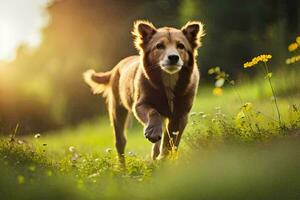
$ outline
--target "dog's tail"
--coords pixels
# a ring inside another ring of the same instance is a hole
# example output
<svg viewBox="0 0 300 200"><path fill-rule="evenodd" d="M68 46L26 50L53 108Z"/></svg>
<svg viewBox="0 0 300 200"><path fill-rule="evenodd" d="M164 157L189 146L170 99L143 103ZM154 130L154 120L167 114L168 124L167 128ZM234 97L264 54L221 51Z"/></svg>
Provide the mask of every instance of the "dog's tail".
<svg viewBox="0 0 300 200"><path fill-rule="evenodd" d="M102 72L96 73L94 70L90 69L83 73L83 77L85 82L90 86L93 93L94 94L100 94L105 92L105 90L109 84L111 75L113 73L110 71L106 72Z"/></svg>

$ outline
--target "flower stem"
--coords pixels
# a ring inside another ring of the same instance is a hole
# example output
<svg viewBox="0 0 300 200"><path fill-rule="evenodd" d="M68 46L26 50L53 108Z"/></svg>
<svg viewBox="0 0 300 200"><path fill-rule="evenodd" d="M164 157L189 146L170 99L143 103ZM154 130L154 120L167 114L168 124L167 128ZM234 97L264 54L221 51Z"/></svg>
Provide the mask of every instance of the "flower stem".
<svg viewBox="0 0 300 200"><path fill-rule="evenodd" d="M267 65L265 61L264 64L266 72L266 76L268 80L272 93L274 100L275 106L277 111L279 124L280 128L282 128L281 116L277 102L277 98L272 84L271 77L269 75L269 70Z"/></svg>
<svg viewBox="0 0 300 200"><path fill-rule="evenodd" d="M228 78L227 80L230 84L232 87L234 91L238 97L240 101L242 107L244 104L243 100L238 90L235 86L235 85L230 83L231 82ZM249 123L249 126L252 132L254 132L254 129L252 127L252 121L249 115L247 115L249 114L244 112L245 116Z"/></svg>
<svg viewBox="0 0 300 200"><path fill-rule="evenodd" d="M240 94L237 89L236 89L234 85L231 84L232 87L234 91L238 97L241 104L242 105L243 105L243 101Z"/></svg>

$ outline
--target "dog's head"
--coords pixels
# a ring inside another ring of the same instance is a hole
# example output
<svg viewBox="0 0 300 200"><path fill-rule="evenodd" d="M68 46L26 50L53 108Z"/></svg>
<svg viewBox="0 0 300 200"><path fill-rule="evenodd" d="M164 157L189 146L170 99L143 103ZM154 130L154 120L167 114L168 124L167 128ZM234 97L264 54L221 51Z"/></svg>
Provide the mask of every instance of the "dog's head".
<svg viewBox="0 0 300 200"><path fill-rule="evenodd" d="M160 67L164 71L170 74L173 74L181 70L184 66L188 66L189 62L196 53L197 49L201 46L200 38L204 35L203 26L202 22L189 22L179 30L179 29L169 27L155 28L153 24L147 21L137 21L134 25L133 35L135 36L135 46L139 51L141 56L151 65Z"/></svg>

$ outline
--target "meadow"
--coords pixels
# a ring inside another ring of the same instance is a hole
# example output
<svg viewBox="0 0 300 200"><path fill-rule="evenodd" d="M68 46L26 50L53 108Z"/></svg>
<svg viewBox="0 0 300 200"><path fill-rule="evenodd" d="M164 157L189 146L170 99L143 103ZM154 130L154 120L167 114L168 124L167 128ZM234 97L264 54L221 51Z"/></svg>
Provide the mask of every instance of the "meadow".
<svg viewBox="0 0 300 200"><path fill-rule="evenodd" d="M118 163L113 143L113 134L107 116L102 116L92 121L85 122L75 127L66 128L56 132L34 133L22 137L18 135L18 127L7 137L2 137L0 143L0 189L1 199L152 199L156 198L161 199L300 199L300 180L299 169L300 143L299 139L300 123L300 87L298 83L299 69L297 65L286 65L273 73L272 77L259 73L253 78L244 78L234 82L218 68L212 68L218 71L216 81L223 78L222 84L216 82L214 87L208 84L200 85L180 149L172 153L169 159L161 161L151 161L150 156L151 144L144 138L141 127L132 117L127 131L128 143L126 151L126 168L122 168ZM277 104L281 117L279 121L272 91L267 78L270 78L275 89ZM244 69L246 74L250 69ZM257 64L256 68L263 67Z"/></svg>

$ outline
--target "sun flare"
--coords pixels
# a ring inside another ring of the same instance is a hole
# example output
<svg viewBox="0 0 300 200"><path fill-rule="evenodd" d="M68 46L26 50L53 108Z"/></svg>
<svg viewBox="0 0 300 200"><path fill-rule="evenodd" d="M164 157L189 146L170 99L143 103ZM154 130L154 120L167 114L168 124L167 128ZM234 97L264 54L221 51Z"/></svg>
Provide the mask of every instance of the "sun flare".
<svg viewBox="0 0 300 200"><path fill-rule="evenodd" d="M9 1L0 1L0 60L10 61L14 59L16 51L19 45L24 43L31 47L35 47L39 45L41 40L40 29L47 23L48 19L46 15L43 11L43 9L47 4L50 0L29 0L25 1L21 0L11 0Z"/></svg>

